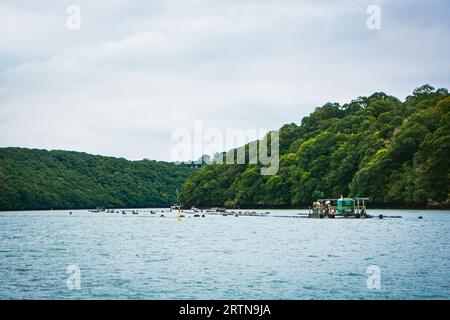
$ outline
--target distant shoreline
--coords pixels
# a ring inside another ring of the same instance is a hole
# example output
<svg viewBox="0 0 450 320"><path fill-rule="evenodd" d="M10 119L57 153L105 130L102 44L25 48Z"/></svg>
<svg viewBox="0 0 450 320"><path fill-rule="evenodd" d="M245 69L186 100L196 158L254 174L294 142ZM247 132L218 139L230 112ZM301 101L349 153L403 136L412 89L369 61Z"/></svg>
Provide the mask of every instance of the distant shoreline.
<svg viewBox="0 0 450 320"><path fill-rule="evenodd" d="M445 211L450 211L450 208L446 207L384 207L378 206L376 207L368 207L368 210L423 210L430 211L434 210ZM53 209L48 209L30 209L16 210L18 209L10 210L0 210L0 214L8 212L23 212L46 211L54 211L87 210L92 210L96 208L57 208ZM228 208L226 210L308 210L308 207L299 208L287 207L283 208L265 207L260 207L255 206L255 207ZM140 209L167 209L170 207L152 206L148 206L144 207L138 207L116 208L104 208L107 209L121 210ZM198 208L203 210L207 210L210 208ZM188 210L186 207L183 211L184 210Z"/></svg>

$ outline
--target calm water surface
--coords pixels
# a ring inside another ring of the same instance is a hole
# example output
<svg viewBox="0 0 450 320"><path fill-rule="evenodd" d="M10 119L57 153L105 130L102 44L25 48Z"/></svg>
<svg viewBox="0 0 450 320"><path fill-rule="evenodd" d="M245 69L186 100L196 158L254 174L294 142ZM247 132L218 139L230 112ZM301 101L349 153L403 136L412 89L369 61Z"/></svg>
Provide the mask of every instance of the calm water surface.
<svg viewBox="0 0 450 320"><path fill-rule="evenodd" d="M37 212L0 212L0 299L257 299L450 299L450 211L369 210L370 214L401 215L403 219L325 220L293 218L276 216L296 215L300 210L273 210L270 217L236 217L208 216L204 218L185 218L179 223L174 214L163 217L145 212L138 215L97 213L73 210L70 216L69 211ZM67 265L76 264L81 272L81 286L79 290L69 290L67 286ZM381 271L380 290L367 288L367 266L378 265Z"/></svg>

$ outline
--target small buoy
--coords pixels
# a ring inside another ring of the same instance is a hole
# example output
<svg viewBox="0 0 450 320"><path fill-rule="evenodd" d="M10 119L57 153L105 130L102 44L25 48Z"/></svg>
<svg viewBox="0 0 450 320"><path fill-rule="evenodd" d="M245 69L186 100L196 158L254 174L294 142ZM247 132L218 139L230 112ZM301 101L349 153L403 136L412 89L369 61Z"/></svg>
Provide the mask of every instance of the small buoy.
<svg viewBox="0 0 450 320"><path fill-rule="evenodd" d="M423 217L421 216L419 216L418 219L423 219Z"/></svg>
<svg viewBox="0 0 450 320"><path fill-rule="evenodd" d="M72 212L70 212L70 215L72 215Z"/></svg>
<svg viewBox="0 0 450 320"><path fill-rule="evenodd" d="M383 215L381 213L379 216L379 219L383 219Z"/></svg>

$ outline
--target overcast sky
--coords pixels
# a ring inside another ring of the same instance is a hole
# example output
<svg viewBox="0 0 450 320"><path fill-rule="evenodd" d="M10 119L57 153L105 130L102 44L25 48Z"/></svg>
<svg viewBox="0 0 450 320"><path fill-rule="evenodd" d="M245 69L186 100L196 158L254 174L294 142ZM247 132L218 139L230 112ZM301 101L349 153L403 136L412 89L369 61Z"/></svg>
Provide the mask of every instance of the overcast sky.
<svg viewBox="0 0 450 320"><path fill-rule="evenodd" d="M344 103L360 96L382 91L404 99L416 87L428 83L436 87L450 87L450 2L446 0L394 0L390 1L360 0L323 1L279 0L161 0L129 1L121 0L87 1L36 0L32 1L0 0L0 146L13 146L84 151L91 153L137 159L171 160L171 134L175 128L192 129L194 120L201 120L205 128L235 128L276 129L286 123L299 122L301 118L328 101ZM81 8L81 30L71 30L66 27L67 7L74 4ZM381 8L381 30L369 30L366 24L368 6L376 4Z"/></svg>

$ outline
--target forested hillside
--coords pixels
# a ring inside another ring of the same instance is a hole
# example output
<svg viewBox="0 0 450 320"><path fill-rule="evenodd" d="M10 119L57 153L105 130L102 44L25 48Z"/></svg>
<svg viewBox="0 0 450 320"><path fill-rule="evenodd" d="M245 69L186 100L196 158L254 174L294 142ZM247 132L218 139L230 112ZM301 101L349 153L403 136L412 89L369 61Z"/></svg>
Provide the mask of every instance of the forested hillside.
<svg viewBox="0 0 450 320"><path fill-rule="evenodd" d="M299 125L293 123L285 125L280 129L280 167L277 175L262 177L258 165L208 165L192 173L183 186L182 199L186 205L209 206L270 207L298 207L307 206L317 198L345 195L370 197L373 205L399 207L415 206L419 207L434 206L450 206L450 99L447 89L436 89L426 85L417 89L403 101L383 93L375 93L369 97L360 97L346 104L328 103L301 120Z"/></svg>
<svg viewBox="0 0 450 320"><path fill-rule="evenodd" d="M145 160L141 161L129 161L125 159L97 156L84 153L63 151L52 151L17 148L0 148L0 210L9 210L75 208L117 207L152 207L167 206L176 201L176 188L181 189L182 184L191 170L191 166Z"/></svg>

